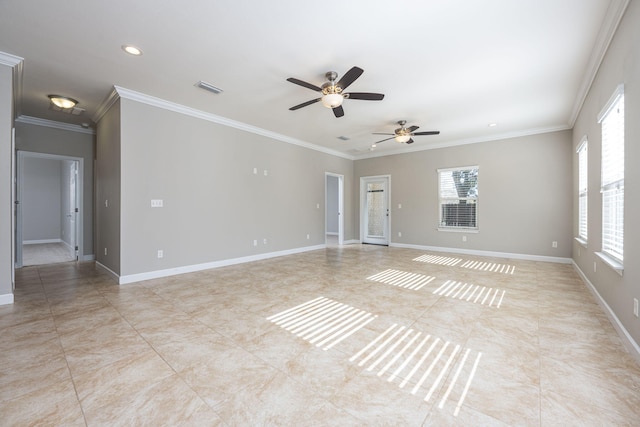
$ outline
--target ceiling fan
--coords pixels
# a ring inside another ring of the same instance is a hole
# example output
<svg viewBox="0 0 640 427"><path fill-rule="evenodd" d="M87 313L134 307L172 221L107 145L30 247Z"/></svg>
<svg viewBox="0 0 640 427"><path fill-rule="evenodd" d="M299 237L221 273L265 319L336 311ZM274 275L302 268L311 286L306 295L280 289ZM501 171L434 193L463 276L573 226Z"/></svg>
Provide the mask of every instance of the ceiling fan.
<svg viewBox="0 0 640 427"><path fill-rule="evenodd" d="M384 94L375 93L353 92L347 93L343 91L356 80L363 73L363 69L354 66L336 82L338 75L335 71L326 72L325 76L328 81L324 83L321 87L291 77L286 80L288 81L315 91L323 93L321 97L299 104L288 109L293 111L320 101L324 106L333 110L334 115L338 118L344 116L344 111L342 105L344 99L353 99L378 101L384 99Z"/></svg>
<svg viewBox="0 0 640 427"><path fill-rule="evenodd" d="M414 142L411 136L437 135L441 132L437 131L432 131L414 132L420 127L416 126L412 126L405 128L406 120L401 120L397 122L401 127L396 129L393 134L389 133L374 133L374 135L393 135L389 138L387 138L377 142L372 145L372 148L375 148L376 144L392 139L395 139L397 142L402 143L410 144Z"/></svg>

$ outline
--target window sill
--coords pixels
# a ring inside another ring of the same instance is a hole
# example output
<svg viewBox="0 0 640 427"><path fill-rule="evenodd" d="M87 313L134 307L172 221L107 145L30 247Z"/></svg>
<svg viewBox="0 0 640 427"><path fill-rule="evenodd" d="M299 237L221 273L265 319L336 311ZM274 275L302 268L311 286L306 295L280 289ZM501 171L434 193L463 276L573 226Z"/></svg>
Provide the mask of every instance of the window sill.
<svg viewBox="0 0 640 427"><path fill-rule="evenodd" d="M585 248L587 248L587 240L585 240L579 237L574 237L575 241L579 243L579 244Z"/></svg>
<svg viewBox="0 0 640 427"><path fill-rule="evenodd" d="M624 268L623 264L618 261L612 257L602 252L595 252L595 253L606 265L612 269L621 276L623 276Z"/></svg>
<svg viewBox="0 0 640 427"><path fill-rule="evenodd" d="M474 228L454 227L439 227L438 226L437 231L451 232L472 233L479 233L479 229L478 228Z"/></svg>

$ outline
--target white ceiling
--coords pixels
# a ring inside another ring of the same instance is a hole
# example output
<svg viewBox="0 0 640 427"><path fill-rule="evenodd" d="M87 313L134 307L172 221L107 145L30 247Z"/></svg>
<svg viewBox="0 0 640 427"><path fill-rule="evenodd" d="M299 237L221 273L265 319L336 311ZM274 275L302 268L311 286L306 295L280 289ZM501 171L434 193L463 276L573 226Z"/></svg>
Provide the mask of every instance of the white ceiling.
<svg viewBox="0 0 640 427"><path fill-rule="evenodd" d="M19 114L73 124L90 123L114 85L254 126L357 158L570 128L626 3L622 0L399 0L315 1L298 0L258 1L226 0L174 1L143 0L79 1L21 0L0 2L0 51L24 58ZM317 93L286 81L289 76L320 86L327 71L337 71L340 76L353 66L364 68L364 73L347 91L385 93L384 101L344 100L345 117L337 118L319 103L291 112L287 108L317 97ZM411 146L388 141L369 152L370 145L381 138L372 132L393 132L399 119L425 130L440 130L441 135L416 137ZM78 117L50 110L47 95L53 93L74 97L87 112ZM225 90L219 96L193 86L201 79ZM127 55L121 49L122 44L134 44L145 52L140 58Z"/></svg>

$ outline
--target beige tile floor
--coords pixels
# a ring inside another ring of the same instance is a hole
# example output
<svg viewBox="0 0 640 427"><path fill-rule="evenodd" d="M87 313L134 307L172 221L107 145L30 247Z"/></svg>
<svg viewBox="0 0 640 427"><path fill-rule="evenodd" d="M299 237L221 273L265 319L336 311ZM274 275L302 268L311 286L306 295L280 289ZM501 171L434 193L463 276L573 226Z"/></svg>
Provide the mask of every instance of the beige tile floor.
<svg viewBox="0 0 640 427"><path fill-rule="evenodd" d="M570 265L483 258L364 245L351 245L133 284L118 286L89 263L71 263L23 268L18 271L14 305L0 308L0 425L114 425L343 426L502 425L640 425L640 369L623 347L609 321Z"/></svg>

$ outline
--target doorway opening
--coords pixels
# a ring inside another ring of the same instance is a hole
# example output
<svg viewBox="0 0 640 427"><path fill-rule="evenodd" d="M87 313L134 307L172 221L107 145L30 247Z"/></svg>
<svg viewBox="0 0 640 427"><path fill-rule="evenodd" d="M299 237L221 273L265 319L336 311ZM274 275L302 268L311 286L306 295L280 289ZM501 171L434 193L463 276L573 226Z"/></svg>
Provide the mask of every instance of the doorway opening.
<svg viewBox="0 0 640 427"><path fill-rule="evenodd" d="M344 200L344 176L327 172L325 174L325 242L327 246L335 246L344 244L344 222L343 218Z"/></svg>
<svg viewBox="0 0 640 427"><path fill-rule="evenodd" d="M17 182L16 217L16 239L15 258L16 268L26 266L76 261L82 252L82 202L83 158L22 151L18 151L18 162L16 174Z"/></svg>
<svg viewBox="0 0 640 427"><path fill-rule="evenodd" d="M385 245L389 245L390 227L390 214L389 210L390 202L390 176L386 175L384 176L362 177L360 181L361 195L361 226L360 235L362 243Z"/></svg>

